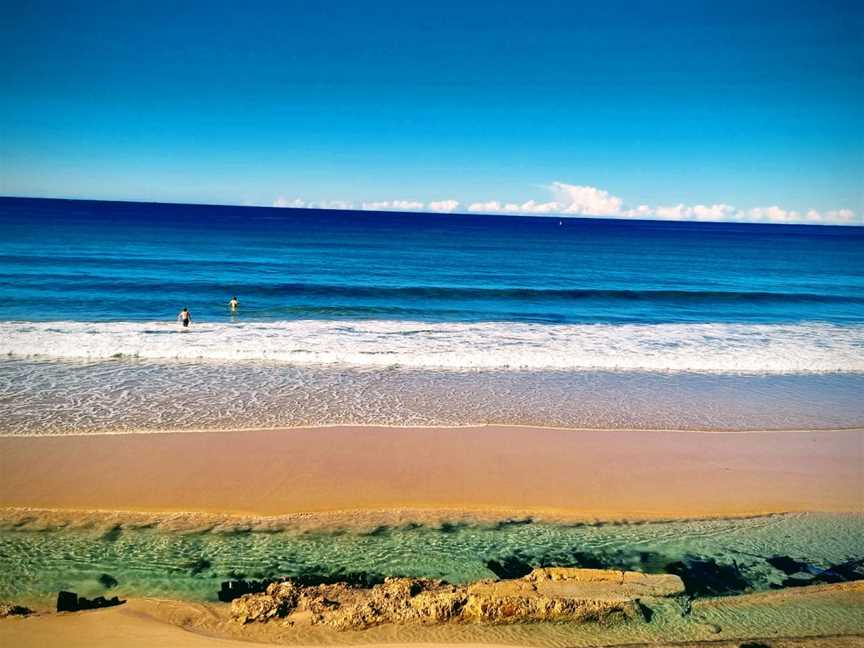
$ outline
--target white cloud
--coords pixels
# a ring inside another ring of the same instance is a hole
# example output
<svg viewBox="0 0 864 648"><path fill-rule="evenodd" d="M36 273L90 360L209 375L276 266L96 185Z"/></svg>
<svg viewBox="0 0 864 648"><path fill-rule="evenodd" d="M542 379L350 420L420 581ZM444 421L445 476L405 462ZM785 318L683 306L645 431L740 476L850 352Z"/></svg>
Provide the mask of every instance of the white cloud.
<svg viewBox="0 0 864 648"><path fill-rule="evenodd" d="M477 212L494 213L503 211L503 206L497 201L482 202L471 203L468 207L468 212Z"/></svg>
<svg viewBox="0 0 864 648"><path fill-rule="evenodd" d="M855 211L848 209L841 209L839 210L833 210L825 212L822 216L825 219L835 224L857 224L864 225L864 219L860 216L856 217ZM812 209L808 214L808 218L813 213Z"/></svg>
<svg viewBox="0 0 864 648"><path fill-rule="evenodd" d="M788 211L776 205L768 207L758 207L736 214L739 219L755 222L784 223L793 223L802 221L799 213L794 211ZM813 220L818 223L821 218L821 214ZM814 218L818 212L811 210L812 214Z"/></svg>
<svg viewBox="0 0 864 648"><path fill-rule="evenodd" d="M690 206L682 204L673 206L660 206L653 209L644 205L640 206L641 212L637 213L635 217L649 218L653 217L658 219L669 220L726 221L736 214L736 209L732 206L727 204L701 205ZM624 214L631 217L631 211Z"/></svg>
<svg viewBox="0 0 864 648"><path fill-rule="evenodd" d="M308 202L301 199L289 199L280 195L273 202L271 206L285 208L331 209L340 210L350 210L354 208L353 203L346 201L336 200L312 202Z"/></svg>
<svg viewBox="0 0 864 648"><path fill-rule="evenodd" d="M606 191L589 186L572 185L560 182L555 182L550 186L558 202L564 205L563 213L602 216L617 216L621 215L622 200Z"/></svg>
<svg viewBox="0 0 864 648"><path fill-rule="evenodd" d="M735 208L731 205L721 203L708 206L704 205L697 205L692 208L692 218L696 220L706 221L729 220L736 212Z"/></svg>
<svg viewBox="0 0 864 648"><path fill-rule="evenodd" d="M306 207L306 202L300 199L295 199L291 200L285 197L281 196L276 198L273 202L273 207L292 208L302 208Z"/></svg>
<svg viewBox="0 0 864 648"><path fill-rule="evenodd" d="M350 210L354 209L354 205L351 201L335 200L331 200L327 201L324 201L309 203L308 208L341 210Z"/></svg>
<svg viewBox="0 0 864 648"><path fill-rule="evenodd" d="M662 206L658 207L653 210L653 216L658 219L669 220L682 220L688 217L688 208L682 204L674 206Z"/></svg>
<svg viewBox="0 0 864 648"><path fill-rule="evenodd" d="M554 194L555 201L539 203L532 200L520 203L495 200L471 203L467 210L471 212L531 214L554 214L566 216L586 216L687 221L744 222L822 224L864 224L864 219L848 209L833 210L822 212L811 210L805 214L775 206L740 209L725 203L688 205L684 204L653 206L642 204L635 207L626 207L623 200L607 191L592 186L553 182L548 188Z"/></svg>
<svg viewBox="0 0 864 648"><path fill-rule="evenodd" d="M420 210L424 209L424 203L418 201L404 200L395 200L391 202L392 207L390 208L397 210L405 210L409 211Z"/></svg>
<svg viewBox="0 0 864 648"><path fill-rule="evenodd" d="M532 200L530 200L517 207L515 211L523 213L538 214L548 214L557 213L560 211L561 205L557 202L551 201L553 202L538 203Z"/></svg>
<svg viewBox="0 0 864 648"><path fill-rule="evenodd" d="M364 202L360 205L362 210L377 211L387 210L390 206L390 201L378 201L376 202Z"/></svg>
<svg viewBox="0 0 864 648"><path fill-rule="evenodd" d="M425 208L424 203L418 201L400 200L394 200L392 201L375 201L362 203L361 208L364 210L379 211L393 210L398 211L419 211Z"/></svg>
<svg viewBox="0 0 864 648"><path fill-rule="evenodd" d="M481 202L471 203L468 207L468 212L502 213L525 214L552 214L561 212L562 207L559 203L555 202L538 203L532 200L520 204L512 202L504 203L497 201Z"/></svg>
<svg viewBox="0 0 864 648"><path fill-rule="evenodd" d="M362 202L359 207L361 210L378 211L425 211L447 213L452 213L461 205L457 200L447 199L449 200L432 201L427 204L414 200L391 200ZM354 209L354 204L349 201L336 200L324 201L305 201L301 199L291 199L281 196L272 201L273 207L347 210Z"/></svg>
<svg viewBox="0 0 864 648"><path fill-rule="evenodd" d="M428 210L433 212L450 213L454 212L459 207L460 203L455 200L449 199L447 200L433 201L428 203L427 208Z"/></svg>
<svg viewBox="0 0 864 648"><path fill-rule="evenodd" d="M642 219L646 219L655 217L655 210L647 205L639 205L638 207L626 210L621 213L622 216L630 218Z"/></svg>
<svg viewBox="0 0 864 648"><path fill-rule="evenodd" d="M743 209L724 203L687 205L683 204L653 206L642 204L632 207L625 206L624 201L608 191L592 186L554 182L546 188L552 193L555 200L544 202L530 200L522 202L494 200L469 203L464 209L469 213L580 216L594 217L696 221L864 225L864 219L849 209L822 211L810 210L805 213L786 209L776 205ZM428 211L433 212L454 213L462 206L455 199L424 202L410 200L394 200L363 202L360 208L364 210ZM279 197L272 204L278 207L301 207L325 209L353 209L353 204L345 201L306 202L302 200Z"/></svg>

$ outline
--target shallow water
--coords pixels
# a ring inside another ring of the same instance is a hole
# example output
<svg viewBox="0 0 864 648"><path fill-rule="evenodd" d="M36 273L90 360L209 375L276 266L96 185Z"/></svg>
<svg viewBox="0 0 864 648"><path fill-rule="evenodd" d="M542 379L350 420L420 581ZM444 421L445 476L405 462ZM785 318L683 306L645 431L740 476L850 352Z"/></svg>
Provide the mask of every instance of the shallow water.
<svg viewBox="0 0 864 648"><path fill-rule="evenodd" d="M864 385L861 374L773 375L720 375L689 373L529 371L433 371L404 369L370 370L342 367L294 367L276 363L165 362L125 360L93 362L18 360L0 360L0 400L5 414L0 421L0 434L50 434L245 428L340 424L409 425L465 425L491 423L605 429L759 430L764 429L822 429L864 427L864 408L859 397Z"/></svg>
<svg viewBox="0 0 864 648"><path fill-rule="evenodd" d="M515 577L534 566L560 565L619 568L656 573L676 570L669 566L678 561L708 568L708 575L685 571L681 575L695 595L737 593L779 586L789 576L765 561L775 555L787 556L819 569L864 557L864 515L790 514L742 519L610 524L563 524L501 518L498 522L460 520L371 526L317 526L308 522L253 526L224 520L220 522L181 524L154 521L151 527L139 518L125 526L116 516L100 523L93 517L89 528L67 528L42 522L37 515L0 526L0 599L49 603L59 590L68 589L83 595L159 596L190 600L214 600L221 581L232 578L302 577L309 581L352 579L370 582L397 575L438 578L461 583L503 575ZM107 573L118 585L109 587L98 579Z"/></svg>

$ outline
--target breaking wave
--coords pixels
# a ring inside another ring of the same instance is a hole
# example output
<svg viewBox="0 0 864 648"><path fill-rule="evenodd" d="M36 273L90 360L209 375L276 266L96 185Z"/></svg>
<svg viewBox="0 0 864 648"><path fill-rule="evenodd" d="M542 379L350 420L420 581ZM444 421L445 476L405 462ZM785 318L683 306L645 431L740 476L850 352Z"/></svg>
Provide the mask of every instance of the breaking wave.
<svg viewBox="0 0 864 648"><path fill-rule="evenodd" d="M294 320L261 322L196 323L187 331L165 322L0 322L0 353L11 357L97 360L128 357L159 360L268 361L300 366L317 365L338 365L373 368L394 366L437 369L602 370L732 373L864 373L864 326L817 323L787 324L549 324L478 322L429 323L388 320Z"/></svg>

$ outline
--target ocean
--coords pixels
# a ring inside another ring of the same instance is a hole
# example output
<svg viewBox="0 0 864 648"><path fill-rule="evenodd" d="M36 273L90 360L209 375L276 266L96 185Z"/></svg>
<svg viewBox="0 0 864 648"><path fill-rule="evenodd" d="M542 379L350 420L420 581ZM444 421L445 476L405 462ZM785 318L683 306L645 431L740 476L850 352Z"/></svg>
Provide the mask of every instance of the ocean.
<svg viewBox="0 0 864 648"><path fill-rule="evenodd" d="M342 211L4 198L0 199L0 401L3 405L0 434L52 434L349 423L447 425L502 423L564 426L726 430L844 428L864 425L864 237L863 228ZM183 306L191 311L192 325L185 331L175 319ZM241 306L232 314L227 301L236 294Z"/></svg>

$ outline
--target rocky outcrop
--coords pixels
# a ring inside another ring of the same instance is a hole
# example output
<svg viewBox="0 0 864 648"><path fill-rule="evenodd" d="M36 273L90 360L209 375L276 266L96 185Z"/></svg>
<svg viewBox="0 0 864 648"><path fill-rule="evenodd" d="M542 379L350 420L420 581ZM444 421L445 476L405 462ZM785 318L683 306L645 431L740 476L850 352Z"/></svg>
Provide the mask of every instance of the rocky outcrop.
<svg viewBox="0 0 864 648"><path fill-rule="evenodd" d="M125 603L125 601L116 596L110 599L100 596L90 599L78 596L75 592L62 591L58 593L56 608L58 612L72 612L116 606Z"/></svg>
<svg viewBox="0 0 864 648"><path fill-rule="evenodd" d="M666 597L684 594L685 586L680 576L669 574L649 574L628 571L576 568L536 568L524 579L535 584L538 588L563 594L574 592L599 596L612 593L616 596L624 595L634 597Z"/></svg>
<svg viewBox="0 0 864 648"><path fill-rule="evenodd" d="M230 602L244 594L264 592L274 581L270 580L250 580L239 579L222 582L217 597L220 602Z"/></svg>
<svg viewBox="0 0 864 648"><path fill-rule="evenodd" d="M673 575L648 575L632 572L585 569L548 568L534 570L523 578L500 581L483 581L466 586L457 586L431 579L390 578L370 588L355 587L342 583L303 587L289 581L273 583L262 593L244 595L232 601L232 617L240 623L265 622L275 618L284 618L291 622L322 625L339 630L357 630L390 623L401 624L481 623L498 624L549 621L591 622L612 623L629 619L645 619L645 608L639 600L683 594L684 586L680 578Z"/></svg>
<svg viewBox="0 0 864 648"><path fill-rule="evenodd" d="M9 603L0 602L0 618L3 618L13 616L27 616L33 613L33 611L26 607Z"/></svg>

